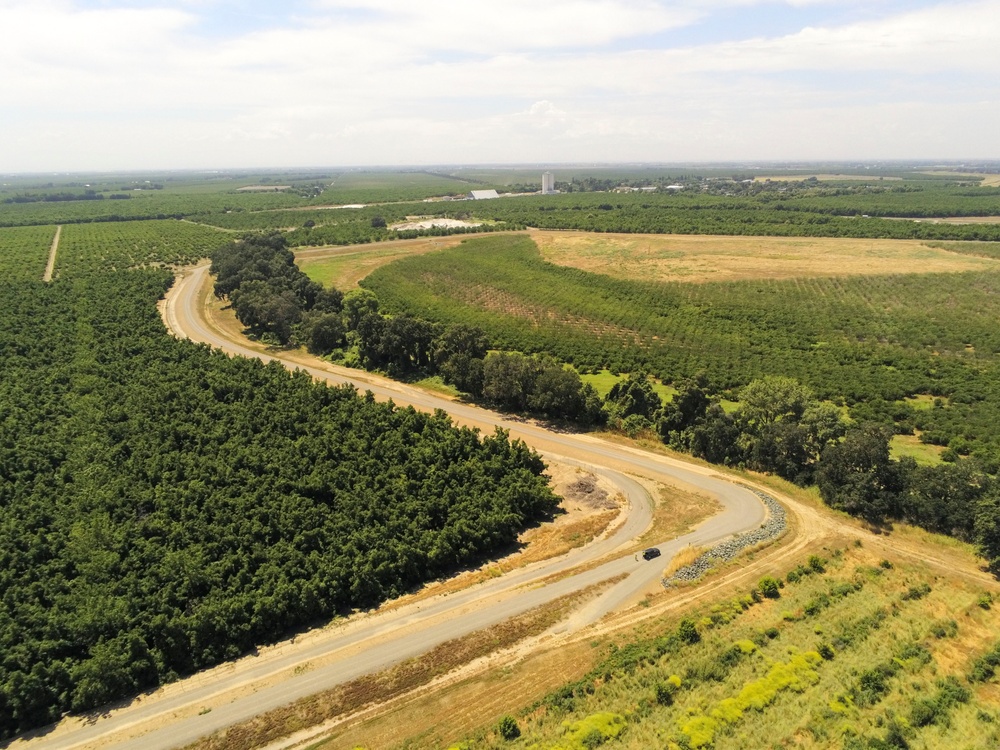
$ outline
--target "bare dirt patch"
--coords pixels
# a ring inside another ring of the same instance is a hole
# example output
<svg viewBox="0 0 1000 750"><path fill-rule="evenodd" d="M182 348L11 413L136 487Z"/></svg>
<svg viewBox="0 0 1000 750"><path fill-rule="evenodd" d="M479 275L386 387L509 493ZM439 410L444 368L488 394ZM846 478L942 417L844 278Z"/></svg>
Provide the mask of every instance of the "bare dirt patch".
<svg viewBox="0 0 1000 750"><path fill-rule="evenodd" d="M291 189L292 185L250 185L238 188L237 187L237 192L278 192Z"/></svg>
<svg viewBox="0 0 1000 750"><path fill-rule="evenodd" d="M629 280L672 282L701 282L724 281L912 273L959 272L1000 268L998 261L970 256L963 256L915 241L826 238L735 237L729 236L602 234L578 232L532 231L531 235L545 259L553 263Z"/></svg>
<svg viewBox="0 0 1000 750"><path fill-rule="evenodd" d="M60 239L62 227L60 224L56 229L50 248L46 269L43 276L43 281L47 282L51 282L53 278Z"/></svg>
<svg viewBox="0 0 1000 750"><path fill-rule="evenodd" d="M941 224L963 225L976 224L993 224L1000 223L1000 216L968 216L966 217L935 217L913 218L899 218L894 220Z"/></svg>
<svg viewBox="0 0 1000 750"><path fill-rule="evenodd" d="M407 221L391 225L390 229L397 230L418 230L434 228L469 228L482 226L483 222L471 222L457 219L443 218L435 218L407 217Z"/></svg>
<svg viewBox="0 0 1000 750"><path fill-rule="evenodd" d="M577 469L577 477L565 486L564 495L567 501L576 502L588 507L597 509L610 510L619 507L609 496L608 492L600 486L598 479L595 475Z"/></svg>

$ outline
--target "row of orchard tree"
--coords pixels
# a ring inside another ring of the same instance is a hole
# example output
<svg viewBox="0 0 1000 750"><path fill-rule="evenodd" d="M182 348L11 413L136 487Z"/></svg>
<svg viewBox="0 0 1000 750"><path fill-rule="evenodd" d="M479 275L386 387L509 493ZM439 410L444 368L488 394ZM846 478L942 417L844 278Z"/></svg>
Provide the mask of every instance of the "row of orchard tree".
<svg viewBox="0 0 1000 750"><path fill-rule="evenodd" d="M556 507L538 456L502 433L485 437L453 426L448 418L377 403L349 388L332 389L276 365L226 355L166 335L154 305L172 281L167 270L112 271L68 269L54 282L0 280L0 553L0 739L56 720L68 711L85 711L246 652L301 627L404 593L420 583L480 560L512 544L523 527L548 517ZM281 291L309 299L313 289L293 283Z"/></svg>
<svg viewBox="0 0 1000 750"><path fill-rule="evenodd" d="M856 421L878 421L896 425L902 433L920 429L925 440L962 453L1000 450L1000 379L994 353L1000 351L1000 274L994 271L789 279L752 279L723 283L658 283L612 277L545 262L531 238L514 235L476 239L444 251L405 258L374 271L362 283L377 295L384 309L446 324L461 322L483 328L497 349L546 353L581 370L648 371L668 383L703 375L718 389L735 389L768 374L783 374L808 385L822 399L849 406ZM907 398L916 394L933 396L924 405Z"/></svg>

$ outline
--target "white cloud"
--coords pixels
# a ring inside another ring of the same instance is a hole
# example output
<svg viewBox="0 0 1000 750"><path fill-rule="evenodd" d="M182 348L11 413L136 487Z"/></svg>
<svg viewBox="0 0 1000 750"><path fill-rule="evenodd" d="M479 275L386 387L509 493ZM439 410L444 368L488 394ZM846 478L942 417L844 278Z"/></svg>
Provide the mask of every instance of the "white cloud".
<svg viewBox="0 0 1000 750"><path fill-rule="evenodd" d="M463 0L368 0L361 5L376 16L362 26L377 30L374 49L449 50L484 55L520 50L543 50L607 44L619 39L682 26L701 16L700 12L683 4L675 8L650 0L505 0L501 2L470 2ZM345 9L360 5L350 0L327 0L317 4L324 8Z"/></svg>
<svg viewBox="0 0 1000 750"><path fill-rule="evenodd" d="M662 2L613 0L510 0L500 3L323 0L278 28L227 36L200 34L212 4L185 2L152 7L85 10L69 0L0 0L0 137L15 147L0 155L0 169L489 161L755 158L850 156L854 148L885 157L966 150L995 156L995 139L976 117L996 122L1000 107L1000 0L953 3L842 24L815 25L786 35L658 49L654 36L700 20L704 28L728 8L758 5L780 13L782 5L841 5L807 0L735 0ZM948 100L949 114L935 113Z"/></svg>
<svg viewBox="0 0 1000 750"><path fill-rule="evenodd" d="M894 70L912 73L942 70L996 70L1000 64L1000 3L990 0L984 2L948 4L878 20L827 28L806 28L795 34L773 39L756 39L707 47L695 58L681 52L675 53L700 70L765 70L774 71L831 70Z"/></svg>

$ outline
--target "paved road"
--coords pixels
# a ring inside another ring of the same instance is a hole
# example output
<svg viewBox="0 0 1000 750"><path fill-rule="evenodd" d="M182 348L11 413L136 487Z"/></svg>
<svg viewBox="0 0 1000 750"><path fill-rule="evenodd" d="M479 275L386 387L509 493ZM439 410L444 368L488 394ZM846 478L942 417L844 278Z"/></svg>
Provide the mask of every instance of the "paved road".
<svg viewBox="0 0 1000 750"><path fill-rule="evenodd" d="M154 750L180 747L214 731L365 674L376 672L448 641L495 624L564 595L625 574L625 578L576 613L561 628L575 629L595 621L637 596L659 578L666 560L685 545L708 545L739 532L758 527L767 515L756 495L702 467L581 435L560 433L431 394L369 374L332 367L323 369L285 362L331 384L352 383L376 395L425 410L444 409L459 423L482 427L501 426L550 458L579 464L617 484L629 500L629 511L623 524L610 537L548 562L538 563L459 593L430 599L369 616L353 618L295 649L229 670L221 668L190 682L192 687L150 696L103 719L13 746L62 750L89 746L156 717L178 716L160 729L106 746L132 750ZM651 502L644 487L623 472L681 485L713 495L722 504L722 511L680 538L661 540L662 558L648 562L619 550L647 530L651 519ZM174 333L239 355L275 359L224 336L206 325L198 307L208 303L198 295L208 270L205 264L178 280L163 309L165 322ZM197 708L211 698L268 677L268 681L205 714L196 714ZM322 660L325 665L304 670L295 667ZM579 572L582 563L609 560Z"/></svg>

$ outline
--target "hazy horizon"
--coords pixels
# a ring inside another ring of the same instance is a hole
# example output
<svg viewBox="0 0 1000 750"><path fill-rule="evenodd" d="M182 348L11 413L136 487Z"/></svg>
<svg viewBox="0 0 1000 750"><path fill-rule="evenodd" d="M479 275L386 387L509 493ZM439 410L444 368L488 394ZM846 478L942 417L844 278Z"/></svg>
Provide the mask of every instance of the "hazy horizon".
<svg viewBox="0 0 1000 750"><path fill-rule="evenodd" d="M809 160L743 160L687 162L573 162L553 163L537 162L438 164L299 165L211 167L142 168L65 170L40 170L0 172L0 177L21 178L56 176L108 176L121 175L148 176L160 174L224 175L233 174L250 176L257 174L291 175L299 171L305 177L312 173L330 172L415 172L435 170L481 170L540 171L550 170L580 171L609 169L663 170L702 169L708 170L805 171L818 171L822 168L887 171L897 168L945 168L964 167L971 170L1000 170L1000 159L941 159Z"/></svg>

